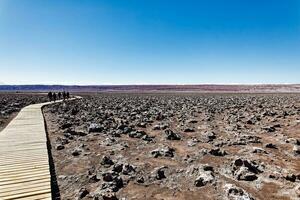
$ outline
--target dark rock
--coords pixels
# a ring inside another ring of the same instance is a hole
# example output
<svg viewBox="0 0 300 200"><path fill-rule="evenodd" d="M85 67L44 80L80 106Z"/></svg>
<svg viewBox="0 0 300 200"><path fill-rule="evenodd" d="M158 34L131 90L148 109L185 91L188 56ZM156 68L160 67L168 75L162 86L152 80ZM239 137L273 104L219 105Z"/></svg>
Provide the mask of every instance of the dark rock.
<svg viewBox="0 0 300 200"><path fill-rule="evenodd" d="M124 187L123 179L120 177L116 177L114 180L115 186L116 187L112 190L116 192L117 191L123 187Z"/></svg>
<svg viewBox="0 0 300 200"><path fill-rule="evenodd" d="M139 178L138 176L136 180L137 182L138 183L144 183L145 181L143 176L139 176Z"/></svg>
<svg viewBox="0 0 300 200"><path fill-rule="evenodd" d="M300 155L300 146L296 145L294 145L293 150L293 152L295 156Z"/></svg>
<svg viewBox="0 0 300 200"><path fill-rule="evenodd" d="M76 108L72 108L71 113L71 115L75 115L80 111Z"/></svg>
<svg viewBox="0 0 300 200"><path fill-rule="evenodd" d="M259 153L268 154L266 150L265 152L265 150L261 148L255 147L253 151L251 152L254 153Z"/></svg>
<svg viewBox="0 0 300 200"><path fill-rule="evenodd" d="M103 127L102 127L99 125L95 123L93 123L89 125L88 130L89 133L95 132L99 132L103 131Z"/></svg>
<svg viewBox="0 0 300 200"><path fill-rule="evenodd" d="M114 163L110 157L108 156L103 156L101 161L101 165L103 165L107 167L109 167L114 164Z"/></svg>
<svg viewBox="0 0 300 200"><path fill-rule="evenodd" d="M89 177L89 181L90 183L94 183L100 181L99 177L95 174L94 175L90 175Z"/></svg>
<svg viewBox="0 0 300 200"><path fill-rule="evenodd" d="M280 124L276 124L272 126L275 128L281 128L281 125Z"/></svg>
<svg viewBox="0 0 300 200"><path fill-rule="evenodd" d="M89 194L89 191L85 188L84 187L80 189L78 195L78 199L81 199L85 197Z"/></svg>
<svg viewBox="0 0 300 200"><path fill-rule="evenodd" d="M82 150L78 149L74 149L72 153L73 156L79 156L81 154Z"/></svg>
<svg viewBox="0 0 300 200"><path fill-rule="evenodd" d="M141 138L145 135L147 134L143 131L139 130L137 131L131 131L128 135L129 137L136 138Z"/></svg>
<svg viewBox="0 0 300 200"><path fill-rule="evenodd" d="M196 166L192 165L187 168L186 172L189 176L190 177L196 177L194 180L194 186L198 187L202 187L208 184L209 183L213 183L215 180L214 171L213 167L207 164L202 165Z"/></svg>
<svg viewBox="0 0 300 200"><path fill-rule="evenodd" d="M75 136L85 136L88 134L82 131L77 131L79 130L75 131L74 129L67 129L65 135L65 136L70 135L72 135L72 137ZM70 137L67 138L70 139Z"/></svg>
<svg viewBox="0 0 300 200"><path fill-rule="evenodd" d="M124 175L128 175L134 173L135 171L135 167L129 164L124 164L123 167L122 172Z"/></svg>
<svg viewBox="0 0 300 200"><path fill-rule="evenodd" d="M164 171L161 169L160 168L157 172L156 177L157 180L160 180L166 178Z"/></svg>
<svg viewBox="0 0 300 200"><path fill-rule="evenodd" d="M182 137L178 134L173 132L172 130L168 129L166 130L165 131L166 139L171 140L180 140L181 138Z"/></svg>
<svg viewBox="0 0 300 200"><path fill-rule="evenodd" d="M277 131L276 130L275 127L271 126L266 126L268 127L263 127L262 129L270 133L273 132Z"/></svg>
<svg viewBox="0 0 300 200"><path fill-rule="evenodd" d="M105 173L102 174L103 178L103 181L108 182L112 182L114 179L113 174L109 172Z"/></svg>
<svg viewBox="0 0 300 200"><path fill-rule="evenodd" d="M154 175L155 179L160 180L161 180L166 178L165 171L167 167L161 167L156 169L151 173Z"/></svg>
<svg viewBox="0 0 300 200"><path fill-rule="evenodd" d="M238 180L253 181L257 179L258 177L252 172L250 172L248 168L243 166L239 168L239 170L235 172L236 179Z"/></svg>
<svg viewBox="0 0 300 200"><path fill-rule="evenodd" d="M290 175L286 175L285 178L285 179L289 181L294 182L296 181L296 175L292 174L288 174Z"/></svg>
<svg viewBox="0 0 300 200"><path fill-rule="evenodd" d="M275 144L269 143L264 146L267 148L277 149L277 146Z"/></svg>
<svg viewBox="0 0 300 200"><path fill-rule="evenodd" d="M223 187L225 188L226 196L230 198L230 199L239 200L256 200L251 196L244 190L243 189L236 186L232 184L227 184Z"/></svg>
<svg viewBox="0 0 300 200"><path fill-rule="evenodd" d="M239 158L235 160L232 165L232 170L233 174L237 180L252 181L256 180L258 178L256 174L262 173L262 169L261 168L256 162L252 161L244 160Z"/></svg>
<svg viewBox="0 0 300 200"><path fill-rule="evenodd" d="M152 151L151 150L151 155L155 157L156 158L161 156L168 157L174 157L174 155L175 149L171 148L167 146L164 147L160 148L159 148Z"/></svg>
<svg viewBox="0 0 300 200"><path fill-rule="evenodd" d="M152 127L154 128L151 130L161 130L161 129L160 125L156 125Z"/></svg>
<svg viewBox="0 0 300 200"><path fill-rule="evenodd" d="M143 135L141 139L145 141L152 142L154 139L155 138L147 135L144 135L144 137Z"/></svg>
<svg viewBox="0 0 300 200"><path fill-rule="evenodd" d="M217 156L223 156L227 155L227 152L224 150L219 149L221 148L215 148L213 149L212 149L208 152L212 155Z"/></svg>
<svg viewBox="0 0 300 200"><path fill-rule="evenodd" d="M209 171L201 171L200 170L199 175L196 179L194 183L194 184L196 187L200 187L205 186L205 185L214 181L214 177L213 172L208 170Z"/></svg>
<svg viewBox="0 0 300 200"><path fill-rule="evenodd" d="M56 148L56 150L61 150L65 148L64 145L57 145Z"/></svg>
<svg viewBox="0 0 300 200"><path fill-rule="evenodd" d="M75 138L69 133L64 133L64 137L68 138L69 140L73 140Z"/></svg>
<svg viewBox="0 0 300 200"><path fill-rule="evenodd" d="M200 142L197 138L193 138L193 139L187 141L187 145L190 147L194 146L198 143Z"/></svg>
<svg viewBox="0 0 300 200"><path fill-rule="evenodd" d="M206 171L210 171L214 172L214 168L211 166L207 164L206 164L202 166L203 170Z"/></svg>
<svg viewBox="0 0 300 200"><path fill-rule="evenodd" d="M62 129L66 129L72 127L72 124L70 123L64 122L66 123L61 124L60 128Z"/></svg>
<svg viewBox="0 0 300 200"><path fill-rule="evenodd" d="M198 121L194 119L191 119L186 122L189 123L194 124L198 122Z"/></svg>
<svg viewBox="0 0 300 200"><path fill-rule="evenodd" d="M184 132L194 132L196 131L192 128L186 127L188 128L184 128Z"/></svg>
<svg viewBox="0 0 300 200"><path fill-rule="evenodd" d="M146 128L146 123L144 122L140 122L142 123L138 123L137 126L138 127L142 128Z"/></svg>
<svg viewBox="0 0 300 200"><path fill-rule="evenodd" d="M255 117L253 117L249 119L245 122L250 125L254 125L257 121Z"/></svg>
<svg viewBox="0 0 300 200"><path fill-rule="evenodd" d="M207 138L208 141L214 141L212 140L216 139L216 134L213 132L207 132L203 135Z"/></svg>
<svg viewBox="0 0 300 200"><path fill-rule="evenodd" d="M107 192L102 194L101 195L103 199L104 200L118 200L118 199L115 193Z"/></svg>
<svg viewBox="0 0 300 200"><path fill-rule="evenodd" d="M114 165L112 170L118 173L122 172L123 168L123 164L121 162L120 164L116 164Z"/></svg>
<svg viewBox="0 0 300 200"><path fill-rule="evenodd" d="M124 130L125 128L129 128L124 124L121 124L116 128L120 130Z"/></svg>

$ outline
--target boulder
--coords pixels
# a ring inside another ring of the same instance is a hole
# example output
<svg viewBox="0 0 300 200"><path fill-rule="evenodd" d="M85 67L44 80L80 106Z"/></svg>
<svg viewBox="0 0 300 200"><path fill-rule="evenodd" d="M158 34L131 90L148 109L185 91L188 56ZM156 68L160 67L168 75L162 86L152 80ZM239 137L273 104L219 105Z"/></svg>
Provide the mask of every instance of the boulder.
<svg viewBox="0 0 300 200"><path fill-rule="evenodd" d="M145 141L150 142L154 141L154 137L152 136L144 135L144 137L143 135L141 139Z"/></svg>
<svg viewBox="0 0 300 200"><path fill-rule="evenodd" d="M297 177L296 176L295 174L289 174L284 177L284 178L289 181L294 182L295 182Z"/></svg>
<svg viewBox="0 0 300 200"><path fill-rule="evenodd" d="M129 137L136 138L141 138L145 135L147 134L145 132L141 130L136 130L138 131L131 131L128 135Z"/></svg>
<svg viewBox="0 0 300 200"><path fill-rule="evenodd" d="M186 132L195 132L195 130L193 128L187 127L186 128L185 127L183 131Z"/></svg>
<svg viewBox="0 0 300 200"><path fill-rule="evenodd" d="M226 184L224 185L225 193L226 197L230 199L231 200L256 200L253 197L244 190L243 189L236 186L232 184Z"/></svg>
<svg viewBox="0 0 300 200"><path fill-rule="evenodd" d="M194 182L194 184L196 187L200 187L205 186L205 185L214 181L214 176L212 171L203 171L205 170L201 171L203 170L199 171L199 175L198 176Z"/></svg>
<svg viewBox="0 0 300 200"><path fill-rule="evenodd" d="M192 177L196 177L194 180L194 185L197 187L201 187L206 185L209 183L210 183L214 182L215 178L214 173L214 168L211 166L207 164L203 165L198 165L200 166L191 165L186 171L187 174Z"/></svg>
<svg viewBox="0 0 300 200"><path fill-rule="evenodd" d="M238 180L253 181L257 179L258 177L252 172L250 172L248 168L243 166L239 168L235 173L236 179Z"/></svg>
<svg viewBox="0 0 300 200"><path fill-rule="evenodd" d="M263 149L258 147L254 147L252 153L259 153L264 154L268 154L268 152L267 151Z"/></svg>
<svg viewBox="0 0 300 200"><path fill-rule="evenodd" d="M187 141L187 145L188 147L192 147L196 145L196 144L200 142L197 138L192 138L194 139L191 139Z"/></svg>
<svg viewBox="0 0 300 200"><path fill-rule="evenodd" d="M163 146L165 147L158 148L152 151L151 150L151 155L156 158L159 157L174 157L174 155L175 149L169 147L167 146Z"/></svg>
<svg viewBox="0 0 300 200"><path fill-rule="evenodd" d="M264 146L267 148L278 149L276 145L272 143L269 143Z"/></svg>
<svg viewBox="0 0 300 200"><path fill-rule="evenodd" d="M219 149L221 148L215 148L213 149L212 149L208 152L212 155L217 156L223 156L227 155L227 152L224 150Z"/></svg>
<svg viewBox="0 0 300 200"><path fill-rule="evenodd" d="M59 145L58 145L54 148L57 150L61 150L65 148L65 146L61 144Z"/></svg>
<svg viewBox="0 0 300 200"><path fill-rule="evenodd" d="M168 167L163 166L155 169L154 170L151 174L152 174L152 178L153 177L157 180L161 180L166 178L165 171L167 168Z"/></svg>
<svg viewBox="0 0 300 200"><path fill-rule="evenodd" d="M77 148L73 150L72 153L73 156L79 156L81 154L82 150Z"/></svg>
<svg viewBox="0 0 300 200"><path fill-rule="evenodd" d="M215 138L216 140L216 134L213 132L206 132L205 131L204 136L207 140L209 142L214 140Z"/></svg>
<svg viewBox="0 0 300 200"><path fill-rule="evenodd" d="M108 156L103 156L100 164L106 166L104 167L109 167L114 164L114 163L110 157Z"/></svg>
<svg viewBox="0 0 300 200"><path fill-rule="evenodd" d="M296 156L300 155L300 146L296 145L294 145L293 148L293 152L295 156Z"/></svg>
<svg viewBox="0 0 300 200"><path fill-rule="evenodd" d="M262 167L257 164L256 162L238 158L232 164L232 172L234 176L237 180L252 181L256 180L258 178L257 175L258 174L263 172Z"/></svg>
<svg viewBox="0 0 300 200"><path fill-rule="evenodd" d="M89 193L89 191L84 187L80 189L78 193L78 199L82 199L88 195Z"/></svg>
<svg viewBox="0 0 300 200"><path fill-rule="evenodd" d="M101 132L103 129L103 127L98 124L94 123L93 123L89 125L88 130L89 133L96 132Z"/></svg>
<svg viewBox="0 0 300 200"><path fill-rule="evenodd" d="M182 137L178 134L173 132L172 130L168 129L166 130L165 131L166 139L171 140L180 140L181 138Z"/></svg>
<svg viewBox="0 0 300 200"><path fill-rule="evenodd" d="M66 129L72 127L72 124L67 122L62 122L62 124L60 126L61 129Z"/></svg>

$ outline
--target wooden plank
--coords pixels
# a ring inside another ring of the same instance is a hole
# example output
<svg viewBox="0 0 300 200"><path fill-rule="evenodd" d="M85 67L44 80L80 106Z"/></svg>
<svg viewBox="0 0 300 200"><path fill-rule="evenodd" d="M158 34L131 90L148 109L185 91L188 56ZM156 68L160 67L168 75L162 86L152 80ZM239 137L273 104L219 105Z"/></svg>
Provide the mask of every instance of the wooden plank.
<svg viewBox="0 0 300 200"><path fill-rule="evenodd" d="M8 200L19 199L34 200L51 199L51 179L47 146L47 140L43 115L41 110L43 106L49 104L49 103L34 104L23 108L13 120L7 125L5 129L0 132L0 200Z"/></svg>
<svg viewBox="0 0 300 200"><path fill-rule="evenodd" d="M11 200L16 199L23 198L27 199L28 198L26 197L31 198L37 195L46 194L50 194L51 196L51 190L50 188L48 189L40 189L36 191L33 191L25 193L17 194L9 196L4 197L0 197L4 199L2 200ZM50 197L49 199L51 199Z"/></svg>

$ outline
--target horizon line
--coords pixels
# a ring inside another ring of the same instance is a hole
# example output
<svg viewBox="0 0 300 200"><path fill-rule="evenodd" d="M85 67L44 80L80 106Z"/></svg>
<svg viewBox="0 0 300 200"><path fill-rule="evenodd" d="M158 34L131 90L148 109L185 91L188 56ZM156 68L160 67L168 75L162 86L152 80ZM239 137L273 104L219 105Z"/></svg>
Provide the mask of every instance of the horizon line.
<svg viewBox="0 0 300 200"><path fill-rule="evenodd" d="M8 84L2 83L0 86L38 86L36 85L43 86L189 86L208 85L222 86L225 85L231 86L240 85L248 86L261 85L300 85L300 83L203 83L183 84L179 83L181 84L172 83L168 84L152 83L143 83L123 84L78 84L38 84Z"/></svg>

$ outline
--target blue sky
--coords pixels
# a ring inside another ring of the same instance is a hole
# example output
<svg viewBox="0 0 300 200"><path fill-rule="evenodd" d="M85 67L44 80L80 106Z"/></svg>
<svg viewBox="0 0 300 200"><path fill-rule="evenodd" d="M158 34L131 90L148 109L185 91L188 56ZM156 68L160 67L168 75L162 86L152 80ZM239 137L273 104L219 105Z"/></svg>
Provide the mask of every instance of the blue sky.
<svg viewBox="0 0 300 200"><path fill-rule="evenodd" d="M300 0L202 0L181 0L94 0L0 0L0 82L9 84L164 84L231 83L300 83Z"/></svg>

